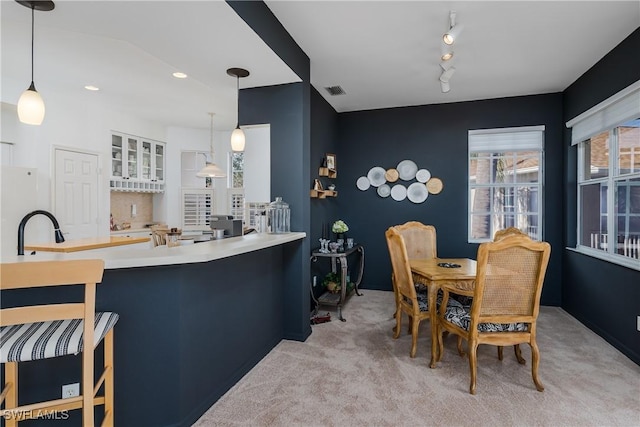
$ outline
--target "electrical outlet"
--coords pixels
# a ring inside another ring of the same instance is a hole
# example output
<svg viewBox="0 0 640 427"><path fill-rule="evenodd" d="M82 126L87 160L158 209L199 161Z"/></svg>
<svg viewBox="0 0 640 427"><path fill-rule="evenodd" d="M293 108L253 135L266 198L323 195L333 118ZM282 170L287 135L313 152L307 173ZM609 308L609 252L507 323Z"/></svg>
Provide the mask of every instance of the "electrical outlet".
<svg viewBox="0 0 640 427"><path fill-rule="evenodd" d="M80 388L79 383L73 383L71 384L63 385L62 388L62 398L67 398L79 396L80 392Z"/></svg>
<svg viewBox="0 0 640 427"><path fill-rule="evenodd" d="M640 331L640 316L637 316L637 331Z"/></svg>
<svg viewBox="0 0 640 427"><path fill-rule="evenodd" d="M317 285L317 276L314 275L313 278L313 287L316 287ZM640 317L638 318L640 319ZM640 320L638 321L640 322Z"/></svg>

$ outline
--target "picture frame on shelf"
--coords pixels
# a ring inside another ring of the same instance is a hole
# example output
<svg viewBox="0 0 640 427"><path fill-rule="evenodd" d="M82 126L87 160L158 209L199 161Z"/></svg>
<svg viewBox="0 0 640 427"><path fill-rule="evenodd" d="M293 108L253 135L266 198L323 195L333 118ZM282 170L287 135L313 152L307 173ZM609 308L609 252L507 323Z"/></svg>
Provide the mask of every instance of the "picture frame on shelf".
<svg viewBox="0 0 640 427"><path fill-rule="evenodd" d="M326 167L331 171L336 171L336 155L331 153L327 153L326 156Z"/></svg>

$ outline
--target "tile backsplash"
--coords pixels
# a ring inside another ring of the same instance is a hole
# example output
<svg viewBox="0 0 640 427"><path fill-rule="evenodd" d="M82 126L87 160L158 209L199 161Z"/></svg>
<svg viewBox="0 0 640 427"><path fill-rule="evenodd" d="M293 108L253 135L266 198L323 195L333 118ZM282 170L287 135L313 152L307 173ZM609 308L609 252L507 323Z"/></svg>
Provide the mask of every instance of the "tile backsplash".
<svg viewBox="0 0 640 427"><path fill-rule="evenodd" d="M117 192L113 191L110 196L111 210L115 224L120 225L126 222L130 223L132 229L143 228L145 225L153 222L153 194L149 193L139 193ZM132 206L136 205L136 215L132 217Z"/></svg>

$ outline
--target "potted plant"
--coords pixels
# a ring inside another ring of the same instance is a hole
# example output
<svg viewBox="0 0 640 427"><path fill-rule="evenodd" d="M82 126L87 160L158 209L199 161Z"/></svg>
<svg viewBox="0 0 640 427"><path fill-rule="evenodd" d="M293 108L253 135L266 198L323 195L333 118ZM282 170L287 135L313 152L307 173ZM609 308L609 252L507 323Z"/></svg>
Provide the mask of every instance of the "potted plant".
<svg viewBox="0 0 640 427"><path fill-rule="evenodd" d="M341 220L338 220L333 223L332 228L332 232L336 234L337 239L344 239L344 233L346 233L349 229L349 228L345 222Z"/></svg>

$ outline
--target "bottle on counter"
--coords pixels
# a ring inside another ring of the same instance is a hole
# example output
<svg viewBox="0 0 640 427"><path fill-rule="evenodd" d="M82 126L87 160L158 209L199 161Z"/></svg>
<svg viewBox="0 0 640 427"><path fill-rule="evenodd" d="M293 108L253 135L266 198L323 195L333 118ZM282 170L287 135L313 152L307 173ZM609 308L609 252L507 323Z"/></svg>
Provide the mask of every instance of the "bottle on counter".
<svg viewBox="0 0 640 427"><path fill-rule="evenodd" d="M268 220L270 228L270 233L277 234L286 233L290 232L290 211L288 203L284 202L281 197L276 197L276 201L269 203L268 214Z"/></svg>

